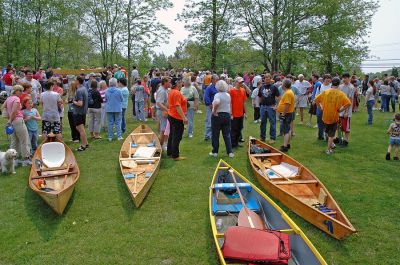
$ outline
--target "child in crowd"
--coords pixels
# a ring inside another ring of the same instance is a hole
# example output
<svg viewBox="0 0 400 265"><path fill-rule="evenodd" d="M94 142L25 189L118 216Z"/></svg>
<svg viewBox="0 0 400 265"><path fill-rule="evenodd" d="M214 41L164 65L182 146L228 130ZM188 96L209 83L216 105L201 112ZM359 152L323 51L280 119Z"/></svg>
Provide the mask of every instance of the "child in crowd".
<svg viewBox="0 0 400 265"><path fill-rule="evenodd" d="M136 116L137 120L141 121L145 121L144 106L145 101L147 97L144 86L143 87L142 82L139 78L137 81L137 84L131 88L131 92L134 96L135 94L135 108Z"/></svg>
<svg viewBox="0 0 400 265"><path fill-rule="evenodd" d="M251 95L253 108L254 108L254 123L259 123L261 122L260 115L260 104L258 95L259 91L260 86L261 88L262 83L260 80L258 83L257 81L257 86L253 91Z"/></svg>
<svg viewBox="0 0 400 265"><path fill-rule="evenodd" d="M23 112L25 124L27 128L30 141L31 145L31 154L33 155L37 148L38 136L38 123L37 121L41 120L41 117L37 109L33 107L33 102L31 98L26 98L23 103Z"/></svg>
<svg viewBox="0 0 400 265"><path fill-rule="evenodd" d="M390 136L389 144L388 149L386 156L386 160L390 160L390 156L392 148L394 147L395 151L394 152L394 160L398 160L398 152L400 144L400 113L397 113L395 116L394 122L390 125L388 130L387 132Z"/></svg>

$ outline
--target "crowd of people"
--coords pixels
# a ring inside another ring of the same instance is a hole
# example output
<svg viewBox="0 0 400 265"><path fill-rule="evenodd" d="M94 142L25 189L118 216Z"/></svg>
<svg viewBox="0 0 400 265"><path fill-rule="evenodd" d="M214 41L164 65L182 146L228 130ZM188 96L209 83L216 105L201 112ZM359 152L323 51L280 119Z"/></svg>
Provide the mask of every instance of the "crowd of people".
<svg viewBox="0 0 400 265"><path fill-rule="evenodd" d="M242 131L249 111L245 106L250 97L254 114L254 123L260 123L259 137L262 141L267 141L267 128L269 123L268 144L275 144L277 137L282 136L284 140L280 150L287 153L291 147L291 139L295 134L295 120L298 115L300 120L298 124L312 127L312 117L316 116L317 139L327 141L326 154L331 155L338 143L344 146L349 145L351 118L353 113L359 109L360 97L364 97L368 115L367 125L373 124L373 110L396 112L396 106L400 93L400 83L395 77L387 76L371 79L366 75L361 81L357 76L346 73L333 76L326 74L320 76L314 73L308 81L303 74L296 76L279 73L249 73L237 74L231 78L225 69L221 75L211 71L196 72L186 69L174 70L152 68L147 74L140 76L138 70L135 66L129 77L125 68L114 65L96 73L76 75L55 75L52 68L32 70L28 68L22 68L17 71L11 64L2 70L0 81L1 97L5 99L2 110L3 116L13 128L11 136L11 148L16 149L22 158L21 165L31 165L30 158L36 149L40 133L44 140L51 133L62 140L64 110L65 106L71 133L71 141L81 143L76 151L81 152L89 148L86 126L92 139L101 139L101 131L107 131L108 140L122 140L125 132L129 97L132 101L132 114L137 121L145 122L149 119L157 122L162 146L168 156L177 161L186 159L180 155L179 148L186 126L188 139L194 136L194 118L196 113L201 113L198 106L204 103L206 111L204 130L204 141L211 141L212 149L209 156L218 157L220 132L223 137L227 155L234 158L234 149L241 146L243 139ZM395 149L394 159L398 160L398 146L400 141L399 114L395 114L394 123L389 127L390 143L386 159L390 159L391 148ZM37 108L42 105L41 116ZM37 122L41 121L41 131Z"/></svg>

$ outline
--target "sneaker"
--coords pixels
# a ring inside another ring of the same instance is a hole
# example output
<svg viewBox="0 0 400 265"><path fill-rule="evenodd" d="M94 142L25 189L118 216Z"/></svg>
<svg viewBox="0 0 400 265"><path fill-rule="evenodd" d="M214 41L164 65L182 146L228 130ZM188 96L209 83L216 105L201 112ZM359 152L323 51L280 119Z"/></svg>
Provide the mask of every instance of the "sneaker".
<svg viewBox="0 0 400 265"><path fill-rule="evenodd" d="M204 138L204 141L209 141L211 139L209 138Z"/></svg>
<svg viewBox="0 0 400 265"><path fill-rule="evenodd" d="M202 114L202 111L201 110L197 110L196 113L201 114Z"/></svg>
<svg viewBox="0 0 400 265"><path fill-rule="evenodd" d="M257 124L258 122L258 120L255 120L254 123Z"/></svg>
<svg viewBox="0 0 400 265"><path fill-rule="evenodd" d="M26 166L31 166L32 165L32 161L28 159L21 161L21 166L25 167Z"/></svg>
<svg viewBox="0 0 400 265"><path fill-rule="evenodd" d="M234 157L234 153L229 153L228 157L229 155L229 158L233 158Z"/></svg>
<svg viewBox="0 0 400 265"><path fill-rule="evenodd" d="M333 142L332 147L333 150L334 148L335 150L336 146Z"/></svg>
<svg viewBox="0 0 400 265"><path fill-rule="evenodd" d="M74 143L79 143L81 141L79 140L73 140Z"/></svg>
<svg viewBox="0 0 400 265"><path fill-rule="evenodd" d="M291 147L291 145L289 143L287 146L287 149L290 149Z"/></svg>
<svg viewBox="0 0 400 265"><path fill-rule="evenodd" d="M259 119L258 122L261 123L261 119Z"/></svg>
<svg viewBox="0 0 400 265"><path fill-rule="evenodd" d="M281 146L279 150L282 152L288 152L289 149L287 148L289 147Z"/></svg>
<svg viewBox="0 0 400 265"><path fill-rule="evenodd" d="M217 155L219 154L210 152L209 155L210 156L215 157L219 156Z"/></svg>
<svg viewBox="0 0 400 265"><path fill-rule="evenodd" d="M112 140L112 138L108 138L109 142L113 141Z"/></svg>
<svg viewBox="0 0 400 265"><path fill-rule="evenodd" d="M246 142L242 139L239 139L240 144L241 143L242 143Z"/></svg>
<svg viewBox="0 0 400 265"><path fill-rule="evenodd" d="M318 125L316 125L312 128L318 128Z"/></svg>
<svg viewBox="0 0 400 265"><path fill-rule="evenodd" d="M167 145L163 145L162 147L163 151L167 151Z"/></svg>
<svg viewBox="0 0 400 265"><path fill-rule="evenodd" d="M118 141L123 140L123 137L118 137Z"/></svg>
<svg viewBox="0 0 400 265"><path fill-rule="evenodd" d="M390 153L387 153L386 156L386 160L390 160Z"/></svg>
<svg viewBox="0 0 400 265"><path fill-rule="evenodd" d="M85 147L81 145L80 147L76 149L76 151L81 152L86 150L86 147Z"/></svg>
<svg viewBox="0 0 400 265"><path fill-rule="evenodd" d="M272 139L267 142L270 144L275 144L276 141Z"/></svg>
<svg viewBox="0 0 400 265"><path fill-rule="evenodd" d="M343 140L342 142L342 146L345 147L347 147L349 143L348 142L347 140Z"/></svg>
<svg viewBox="0 0 400 265"><path fill-rule="evenodd" d="M333 154L333 150L331 149L329 149L324 152L328 155L329 155Z"/></svg>
<svg viewBox="0 0 400 265"><path fill-rule="evenodd" d="M189 138L193 138L193 134L189 134L188 136Z"/></svg>

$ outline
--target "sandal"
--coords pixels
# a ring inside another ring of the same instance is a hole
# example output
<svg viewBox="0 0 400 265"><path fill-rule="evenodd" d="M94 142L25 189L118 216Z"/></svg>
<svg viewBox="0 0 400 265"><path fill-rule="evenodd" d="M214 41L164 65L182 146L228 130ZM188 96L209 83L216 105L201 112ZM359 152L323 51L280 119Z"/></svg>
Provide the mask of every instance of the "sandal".
<svg viewBox="0 0 400 265"><path fill-rule="evenodd" d="M81 151L85 151L86 149L86 147L82 146L80 146L80 147L76 149L76 151L81 152Z"/></svg>

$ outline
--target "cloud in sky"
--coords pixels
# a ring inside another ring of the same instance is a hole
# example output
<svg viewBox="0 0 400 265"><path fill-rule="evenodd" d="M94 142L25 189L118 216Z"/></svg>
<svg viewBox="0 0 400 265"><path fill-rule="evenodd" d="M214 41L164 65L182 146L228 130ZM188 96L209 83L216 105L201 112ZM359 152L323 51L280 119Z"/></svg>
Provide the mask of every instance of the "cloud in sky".
<svg viewBox="0 0 400 265"><path fill-rule="evenodd" d="M400 67L400 60L383 61L385 59L400 59L400 29L398 20L400 7L400 0L380 0L379 2L380 6L371 18L372 22L371 32L369 38L365 39L369 42L370 54L374 59L380 59L381 61L364 61L362 67L365 72L374 72L389 69L393 66L397 66ZM173 33L169 37L169 44L163 44L154 50L158 53L162 52L168 56L174 53L179 41L183 41L188 37L189 33L184 27L184 23L176 20L177 14L183 11L185 0L172 0L174 7L167 10L164 10L157 12L157 19L171 29Z"/></svg>

